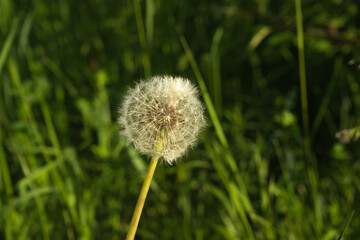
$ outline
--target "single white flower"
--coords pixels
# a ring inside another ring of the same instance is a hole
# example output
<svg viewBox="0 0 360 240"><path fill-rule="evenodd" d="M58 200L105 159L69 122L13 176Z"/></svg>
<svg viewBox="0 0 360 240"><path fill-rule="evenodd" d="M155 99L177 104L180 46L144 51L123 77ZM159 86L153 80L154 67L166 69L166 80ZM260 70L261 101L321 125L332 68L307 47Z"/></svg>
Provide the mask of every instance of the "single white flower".
<svg viewBox="0 0 360 240"><path fill-rule="evenodd" d="M141 81L132 89L127 93L122 104L119 109L119 116L118 121L122 129L121 134L127 137L128 143L133 143L136 149L142 153L151 156L158 155L163 158L167 163L171 164L185 153L187 149L196 143L199 132L206 124L204 116L204 108L198 97L198 92L194 85L188 80L180 77L162 76L156 76L147 81ZM159 140L161 143L161 148L156 147Z"/></svg>

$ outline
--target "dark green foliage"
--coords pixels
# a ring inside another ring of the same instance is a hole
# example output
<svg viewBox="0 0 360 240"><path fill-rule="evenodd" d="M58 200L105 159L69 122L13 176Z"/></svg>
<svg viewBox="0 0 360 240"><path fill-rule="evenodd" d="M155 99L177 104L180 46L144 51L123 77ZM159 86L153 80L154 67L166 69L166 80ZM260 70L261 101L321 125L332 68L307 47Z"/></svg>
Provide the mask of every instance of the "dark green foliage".
<svg viewBox="0 0 360 240"><path fill-rule="evenodd" d="M140 155L119 136L116 122L118 106L125 91L139 79L158 74L178 75L189 78L201 88L203 99L208 111L209 126L202 134L198 145L175 166L158 166L139 226L137 239L335 239L356 239L360 234L359 202L360 180L360 155L358 127L360 123L360 32L359 5L352 0L302 1L302 11L309 120L310 162L305 150L299 74L295 1L208 1L161 1L157 0L109 1L92 0L24 1L0 0L0 239L124 239L147 167L147 158ZM346 145L335 137L337 132L341 140L350 140ZM353 210L351 222L347 223Z"/></svg>

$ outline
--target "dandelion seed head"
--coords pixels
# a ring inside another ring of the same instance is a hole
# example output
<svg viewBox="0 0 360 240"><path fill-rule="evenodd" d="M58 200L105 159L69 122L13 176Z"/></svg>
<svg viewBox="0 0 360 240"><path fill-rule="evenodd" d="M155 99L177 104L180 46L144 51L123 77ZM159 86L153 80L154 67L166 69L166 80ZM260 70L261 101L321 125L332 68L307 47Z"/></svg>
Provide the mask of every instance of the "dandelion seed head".
<svg viewBox="0 0 360 240"><path fill-rule="evenodd" d="M188 80L180 77L162 76L156 76L147 81L141 81L127 93L122 104L119 109L119 115L118 122L122 128L121 132L127 139L128 143L132 143L139 152L151 156L157 154L165 160L168 164L172 164L185 153L188 148L195 145L200 131L206 124L204 116L204 108L198 97L198 92L194 85ZM161 139L161 150L156 150L156 144Z"/></svg>

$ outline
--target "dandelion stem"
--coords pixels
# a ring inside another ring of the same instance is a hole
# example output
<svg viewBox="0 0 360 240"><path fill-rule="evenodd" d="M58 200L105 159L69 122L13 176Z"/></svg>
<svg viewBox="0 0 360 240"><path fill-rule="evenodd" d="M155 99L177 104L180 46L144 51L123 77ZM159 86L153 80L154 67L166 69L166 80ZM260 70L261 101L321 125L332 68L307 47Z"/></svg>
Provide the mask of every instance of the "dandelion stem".
<svg viewBox="0 0 360 240"><path fill-rule="evenodd" d="M159 159L159 155L155 154L152 158L150 162L149 167L142 186L138 199L132 218L126 238L126 240L133 240L135 236L143 208L147 195L154 173ZM156 152L159 152L162 146L161 141L158 140L158 141L156 145Z"/></svg>

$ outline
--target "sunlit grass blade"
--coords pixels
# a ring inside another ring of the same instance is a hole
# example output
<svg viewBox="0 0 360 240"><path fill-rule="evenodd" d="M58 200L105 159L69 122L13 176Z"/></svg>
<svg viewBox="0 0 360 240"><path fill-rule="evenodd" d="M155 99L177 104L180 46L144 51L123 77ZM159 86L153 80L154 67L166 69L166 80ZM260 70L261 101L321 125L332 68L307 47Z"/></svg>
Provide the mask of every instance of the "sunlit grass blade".
<svg viewBox="0 0 360 240"><path fill-rule="evenodd" d="M198 67L191 50L188 45L186 39L181 35L180 40L185 52L194 72L196 78L198 82L199 87L205 102L211 120L213 124L218 138L220 142L223 147L223 153L228 164L236 178L240 189L244 197L244 204L247 208L248 211L253 213L253 209L250 200L248 196L247 190L235 160L230 150L230 148L218 116L203 78Z"/></svg>
<svg viewBox="0 0 360 240"><path fill-rule="evenodd" d="M196 63L192 53L187 43L186 39L182 36L179 38L184 49L195 75L198 82L199 87L203 96L207 109L208 112L211 118L211 120L213 124L218 137L223 146L227 148L229 146L222 127L217 114L209 93L208 91L204 80Z"/></svg>
<svg viewBox="0 0 360 240"><path fill-rule="evenodd" d="M15 21L8 35L4 44L1 49L0 56L0 75L1 77L2 70L8 56L13 44L14 40L18 27L18 23L19 22Z"/></svg>
<svg viewBox="0 0 360 240"><path fill-rule="evenodd" d="M353 210L347 222L339 236L338 236L337 240L339 240L343 239L343 236L347 229L351 221L355 211Z"/></svg>
<svg viewBox="0 0 360 240"><path fill-rule="evenodd" d="M3 191L3 187L4 188L7 195L9 196L13 194L13 190L11 178L9 169L6 156L5 157L5 153L3 141L3 128L4 127L0 126L0 179L0 190ZM0 99L0 108L2 105L2 99ZM1 93L0 96L1 98Z"/></svg>

